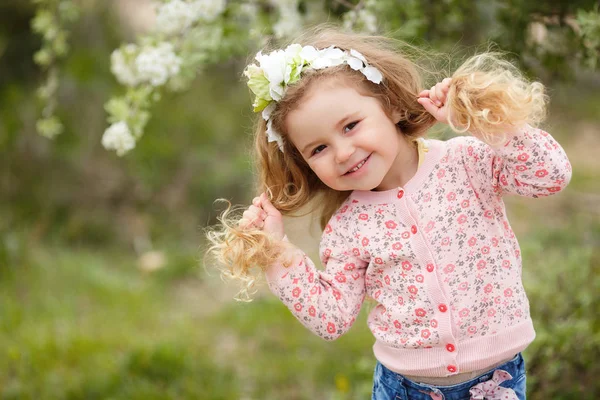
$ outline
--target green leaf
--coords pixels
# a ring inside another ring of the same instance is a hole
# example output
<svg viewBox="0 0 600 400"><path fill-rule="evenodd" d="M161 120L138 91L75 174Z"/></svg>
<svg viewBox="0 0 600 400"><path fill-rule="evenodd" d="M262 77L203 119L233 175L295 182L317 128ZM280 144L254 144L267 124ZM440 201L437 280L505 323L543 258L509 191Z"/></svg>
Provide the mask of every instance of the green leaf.
<svg viewBox="0 0 600 400"><path fill-rule="evenodd" d="M51 29L56 26L53 14L47 10L38 10L37 14L36 14L31 23L32 29L35 32L42 35L46 35L44 34Z"/></svg>
<svg viewBox="0 0 600 400"><path fill-rule="evenodd" d="M36 128L39 134L50 139L52 139L63 132L64 128L62 124L59 119L55 115L50 117L38 120L36 124Z"/></svg>
<svg viewBox="0 0 600 400"><path fill-rule="evenodd" d="M122 97L117 97L109 100L105 105L105 109L110 116L109 121L111 123L122 121L126 121L130 114L130 106L128 102Z"/></svg>
<svg viewBox="0 0 600 400"><path fill-rule="evenodd" d="M42 48L34 54L34 59L35 63L43 67L47 67L48 66L52 63L53 59L53 54L46 48Z"/></svg>
<svg viewBox="0 0 600 400"><path fill-rule="evenodd" d="M261 111L268 106L271 102L271 100L267 100L262 98L259 98L257 97L253 105L254 108L253 109L254 112L259 112Z"/></svg>

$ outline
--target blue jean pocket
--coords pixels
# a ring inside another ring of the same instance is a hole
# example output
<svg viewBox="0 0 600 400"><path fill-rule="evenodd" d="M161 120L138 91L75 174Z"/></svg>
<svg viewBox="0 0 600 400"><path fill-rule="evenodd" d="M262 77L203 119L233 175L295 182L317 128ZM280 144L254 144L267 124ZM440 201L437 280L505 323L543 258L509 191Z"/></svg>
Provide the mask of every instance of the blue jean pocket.
<svg viewBox="0 0 600 400"><path fill-rule="evenodd" d="M395 373L386 369L379 363L376 364L374 376L372 395L372 400L409 400L406 391Z"/></svg>
<svg viewBox="0 0 600 400"><path fill-rule="evenodd" d="M500 386L512 389L515 393L519 399L526 399L526 373L524 372L518 376L513 377L511 380L503 382Z"/></svg>

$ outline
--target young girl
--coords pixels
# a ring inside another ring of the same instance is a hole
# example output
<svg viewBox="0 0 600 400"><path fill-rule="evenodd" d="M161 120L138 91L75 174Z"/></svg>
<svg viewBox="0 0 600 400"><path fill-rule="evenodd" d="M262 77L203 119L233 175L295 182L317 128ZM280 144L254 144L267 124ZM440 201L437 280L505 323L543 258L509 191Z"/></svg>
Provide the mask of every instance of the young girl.
<svg viewBox="0 0 600 400"><path fill-rule="evenodd" d="M548 133L533 127L543 119L546 100L541 83L528 83L511 64L490 53L469 58L452 76L424 91L416 65L396 50L390 40L320 29L290 47L255 57L260 64L247 66L248 84L256 96L254 110L262 112L255 138L261 193L238 221L224 212L221 230L209 233L213 252L226 267L225 275L242 280L247 291L255 284L250 269L257 266L265 270L269 287L303 325L326 340L335 340L350 329L367 295L377 302L367 321L376 341L373 347L376 363L372 399L525 399L525 370L521 353L534 338L535 334L521 278L521 259L518 243L508 221L502 197L509 193L536 198L558 192L568 184L572 170L563 149ZM320 248L323 271L285 236L281 214L291 214L317 196L324 228ZM435 122L447 123L456 131L472 134L443 141L422 138Z"/></svg>

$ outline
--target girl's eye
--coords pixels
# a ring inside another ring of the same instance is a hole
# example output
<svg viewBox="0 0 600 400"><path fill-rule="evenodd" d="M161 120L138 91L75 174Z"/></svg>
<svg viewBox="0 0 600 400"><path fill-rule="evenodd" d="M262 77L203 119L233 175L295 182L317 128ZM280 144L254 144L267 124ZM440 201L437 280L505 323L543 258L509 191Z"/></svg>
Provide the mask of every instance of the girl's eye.
<svg viewBox="0 0 600 400"><path fill-rule="evenodd" d="M355 121L350 123L344 127L344 133L346 133L353 129L358 123L358 121Z"/></svg>
<svg viewBox="0 0 600 400"><path fill-rule="evenodd" d="M314 155L319 153L324 150L325 146L326 147L325 145L321 145L317 147L313 150L312 155Z"/></svg>

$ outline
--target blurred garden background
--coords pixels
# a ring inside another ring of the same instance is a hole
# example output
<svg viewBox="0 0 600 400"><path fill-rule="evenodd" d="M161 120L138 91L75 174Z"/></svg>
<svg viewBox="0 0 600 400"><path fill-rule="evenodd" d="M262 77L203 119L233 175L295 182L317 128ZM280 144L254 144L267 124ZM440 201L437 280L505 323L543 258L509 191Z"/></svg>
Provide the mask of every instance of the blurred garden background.
<svg viewBox="0 0 600 400"><path fill-rule="evenodd" d="M200 0L1 0L0 9L0 399L370 399L374 361L371 349L373 339L366 326L367 305L352 330L336 342L325 342L308 332L263 285L251 304L233 301L237 288L221 281L215 268L203 264L204 229L214 223L223 206L212 202L220 197L245 206L254 196L253 171L249 153L253 116L250 94L240 76L248 60L269 40L282 44L305 26L327 20L358 31L387 33L414 44L461 57L494 42L533 78L546 84L551 100L549 117L544 126L560 141L571 159L574 173L568 189L556 196L539 199L507 198L508 211L522 248L524 281L529 297L538 338L525 352L530 399L600 399L600 83L600 18L597 1L455 0L432 1L274 0L238 1ZM290 238L315 257L320 233L316 221L290 217L285 220ZM146 62L146 79L129 74L137 54L167 41L170 66L157 53ZM119 122L118 129L131 135L123 143L106 133ZM195 14L181 12L193 4Z"/></svg>

